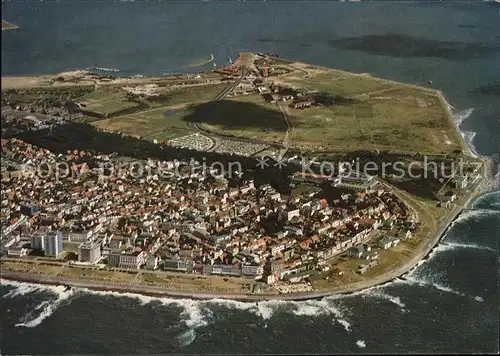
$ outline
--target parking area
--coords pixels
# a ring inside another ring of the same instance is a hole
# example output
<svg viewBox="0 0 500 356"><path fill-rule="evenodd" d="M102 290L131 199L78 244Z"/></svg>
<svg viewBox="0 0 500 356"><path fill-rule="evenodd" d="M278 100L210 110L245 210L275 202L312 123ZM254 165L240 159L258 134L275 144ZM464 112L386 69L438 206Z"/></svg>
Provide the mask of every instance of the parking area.
<svg viewBox="0 0 500 356"><path fill-rule="evenodd" d="M207 136L202 135L198 133L180 137L169 141L170 145L175 147L191 149L199 151L208 151L213 147L215 143L213 139Z"/></svg>
<svg viewBox="0 0 500 356"><path fill-rule="evenodd" d="M220 145L215 149L215 152L220 153L230 153L242 156L251 156L259 152L268 148L269 146L264 144L245 142L234 140L222 140Z"/></svg>

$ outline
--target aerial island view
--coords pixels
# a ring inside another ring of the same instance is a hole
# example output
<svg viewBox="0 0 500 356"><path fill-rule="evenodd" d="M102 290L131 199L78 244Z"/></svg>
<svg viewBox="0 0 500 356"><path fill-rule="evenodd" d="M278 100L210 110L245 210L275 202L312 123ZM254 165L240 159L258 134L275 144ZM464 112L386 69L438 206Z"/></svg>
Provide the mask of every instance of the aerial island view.
<svg viewBox="0 0 500 356"><path fill-rule="evenodd" d="M369 313L387 313L392 321L395 312L370 310L378 305L366 298L396 306L402 316L414 310L401 300L409 298L425 304L424 290L433 289L439 306L447 295L466 300L455 305L489 305L498 275L481 284L480 291L459 291L443 273L473 261L463 256L452 258L451 265L429 272L430 265L448 251L476 251L497 262L498 240L487 226L498 226L498 156L474 147L474 135L462 132L461 123L474 113L474 109L459 110L449 102L447 83L436 74L411 79L365 72L362 64L338 66L333 62L314 60L274 47L285 42L261 37L254 46L242 45L228 51L193 55L175 68L154 73L123 70L93 58L87 66L88 46L83 38L80 69L30 56L11 65L1 78L1 263L2 299L22 304L2 307L8 334L18 339L18 330L37 330L47 323L73 323L76 307L92 316L92 309L115 310L122 323L132 332L135 320L152 317L166 329L188 328L156 350L147 340L146 353L197 353L214 332L227 333L224 307L262 318L254 322L236 314L233 328L250 328L264 335L277 315L290 307L295 318L331 316L343 333L352 334L352 322L364 307ZM24 46L22 37L37 39L17 10L11 13L18 26L2 20L3 40L2 57L16 56ZM46 343L33 348L16 348L3 338L1 348L12 353L62 353L76 351ZM316 352L355 352L368 346L366 332L337 349L320 342ZM110 345L89 348L83 340L75 349L83 353L144 352ZM357 52L360 41L347 38L328 41L340 52ZM459 63L470 59L457 59L464 44L446 43L442 58ZM373 346L372 352L428 352L426 348L402 346ZM421 40L410 57L436 57L435 50L422 54L429 40ZM485 235L484 242L452 238L461 231ZM470 350L492 350L491 336L484 335ZM479 217L494 220L462 230L459 225ZM470 95L494 96L494 83ZM33 19L49 4L26 7ZM370 51L376 51L379 38L368 37ZM139 300L145 311L119 300ZM445 352L454 348L440 343L433 350ZM485 45L468 48L488 56ZM219 345L210 352L237 352ZM386 40L398 47L397 35L389 34ZM257 348L256 353L280 352L273 348ZM54 16L64 16L64 11L54 8ZM401 288L397 298L389 289ZM185 311L174 318L175 307ZM158 308L168 308L162 318ZM296 44L305 53L309 46ZM345 306L357 297L356 305Z"/></svg>
<svg viewBox="0 0 500 356"><path fill-rule="evenodd" d="M478 192L490 174L487 162L469 152L456 128L440 91L281 59L272 54L245 53L229 66L203 74L153 78L113 78L93 69L42 77L2 78L2 139L4 212L2 226L13 231L25 223L27 233L11 234L4 243L7 254L1 261L4 278L168 295L226 297L241 299L307 298L361 289L401 276L422 259L436 243L446 227ZM372 162L370 175L345 165L361 157L363 167ZM439 162L439 172L426 172L435 167L423 158Z"/></svg>

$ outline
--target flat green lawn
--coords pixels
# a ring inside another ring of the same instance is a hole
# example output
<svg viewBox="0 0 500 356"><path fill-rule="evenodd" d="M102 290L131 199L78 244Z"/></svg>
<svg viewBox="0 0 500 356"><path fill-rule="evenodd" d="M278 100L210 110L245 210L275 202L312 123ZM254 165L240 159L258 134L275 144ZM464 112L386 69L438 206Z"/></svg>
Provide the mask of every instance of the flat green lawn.
<svg viewBox="0 0 500 356"><path fill-rule="evenodd" d="M213 99L226 88L226 84L208 85L169 89L168 87L159 87L158 90L163 93L159 96L140 99L145 109L103 120L93 121L92 125L102 129L140 136L150 139L156 139L162 141L189 134L191 131L187 124L186 117L194 114L196 108ZM114 113L125 109L138 108L138 104L134 102L127 102L126 92L122 89L117 87L104 87L93 92L82 99L87 105L86 110L107 114ZM203 116L203 110L196 114ZM195 108L190 109L185 107Z"/></svg>
<svg viewBox="0 0 500 356"><path fill-rule="evenodd" d="M213 99L228 86L225 84L210 84L197 86L172 88L168 87L160 87L157 89L161 95L141 98L140 100L143 105L143 110L189 103L209 101ZM119 86L103 86L79 99L79 102L85 105L84 110L104 115L112 115L116 117L123 115L128 115L127 110L141 110L138 103L128 99L126 90Z"/></svg>
<svg viewBox="0 0 500 356"><path fill-rule="evenodd" d="M216 98L218 94L222 92L227 86L227 84L210 84L204 85L170 89L169 87L162 88L163 93L157 97L150 97L146 99L150 104L151 107L167 106L183 104L194 102L201 102L210 101Z"/></svg>
<svg viewBox="0 0 500 356"><path fill-rule="evenodd" d="M301 87L309 88L334 95L342 95L349 96L377 91L387 89L394 87L394 84L379 80L374 79L369 76L355 75L339 71L332 70L327 72L319 73L304 79L291 79L290 81Z"/></svg>
<svg viewBox="0 0 500 356"><path fill-rule="evenodd" d="M283 82L329 94L333 97L351 98L351 102L344 100L333 105L298 109L288 108L293 128L292 146L304 149L353 151L378 149L398 152L449 153L461 148L461 143L449 121L436 93L427 89L392 82L365 75L356 75L334 70L330 71L324 70L305 79L281 77ZM232 136L273 141L281 141L288 127L278 105L267 103L260 94L230 98L210 105L199 105L186 119L202 123L205 128Z"/></svg>
<svg viewBox="0 0 500 356"><path fill-rule="evenodd" d="M79 99L79 102L85 105L84 110L104 115L111 115L127 109L138 108L138 103L127 100L127 92L119 87L113 86L104 86L106 87L101 87Z"/></svg>
<svg viewBox="0 0 500 356"><path fill-rule="evenodd" d="M316 186L312 184L304 183L300 183L295 186L292 191L292 196L296 197L305 196L306 196L312 193L315 193L321 190L321 189Z"/></svg>
<svg viewBox="0 0 500 356"><path fill-rule="evenodd" d="M136 113L121 117L97 121L91 124L102 129L124 133L161 141L189 134L191 132L186 122L182 119L191 112L191 109L160 108ZM166 116L165 112L170 112Z"/></svg>
<svg viewBox="0 0 500 356"><path fill-rule="evenodd" d="M294 128L294 144L305 144L313 147L319 145L333 149L350 150L379 149L383 150L407 152L425 152L434 153L451 152L461 148L454 129L450 126L444 110L440 104L438 98L424 92L408 93L406 88L384 92L385 99L377 98L367 98L355 104L341 104L328 107L318 107L302 110L289 108ZM425 107L419 106L421 102L426 102Z"/></svg>

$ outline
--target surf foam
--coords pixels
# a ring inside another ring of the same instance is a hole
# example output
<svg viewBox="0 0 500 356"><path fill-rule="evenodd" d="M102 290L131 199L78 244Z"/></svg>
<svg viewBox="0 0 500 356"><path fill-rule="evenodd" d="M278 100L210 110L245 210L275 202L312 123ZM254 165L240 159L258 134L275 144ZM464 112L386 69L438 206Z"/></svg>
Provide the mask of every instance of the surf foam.
<svg viewBox="0 0 500 356"><path fill-rule="evenodd" d="M467 109L466 109L457 113L453 113L453 117L459 127L467 118L468 118L471 116L474 111L474 108L469 108ZM453 109L450 104L450 110L452 110Z"/></svg>
<svg viewBox="0 0 500 356"><path fill-rule="evenodd" d="M190 330L179 336L181 345L189 345L196 337L195 330L208 324L207 317L211 305L217 304L226 307L253 313L263 320L270 320L279 309L300 316L332 315L335 321L339 323L347 332L351 332L351 325L346 315L346 311L339 301L350 298L360 297L369 297L384 298L399 306L404 307L399 298L391 296L380 291L382 289L395 283L394 281L345 295L335 295L319 300L297 301L286 301L274 300L255 303L221 299L203 300L179 299L164 297L151 297L133 293L105 291L96 291L84 288L73 288L69 291L64 292L64 287L22 283L9 281L4 281L6 285L14 286L16 290L12 292L11 296L17 294L21 295L26 292L39 290L50 291L58 296L56 300L41 304L36 309L42 312L36 317L31 320L31 315L25 318L16 326L35 327L52 314L66 300L72 298L76 295L88 294L93 295L135 299L143 306L153 302L157 302L165 306L175 306L182 309L183 324Z"/></svg>
<svg viewBox="0 0 500 356"><path fill-rule="evenodd" d="M470 153L477 158L477 152L474 143L474 137L476 136L476 132L464 131L460 130L462 123L471 116L474 111L474 108L470 108L463 110L457 113L452 106L444 98L445 105L447 105L448 109L456 123L457 126L461 132L461 134L464 139L464 141L469 149Z"/></svg>
<svg viewBox="0 0 500 356"><path fill-rule="evenodd" d="M3 294L2 298L14 298L27 295L37 291L39 291L39 286L35 285L22 284L15 286L11 284L5 284L15 288L4 295ZM4 284L3 282L1 283Z"/></svg>
<svg viewBox="0 0 500 356"><path fill-rule="evenodd" d="M396 305L401 308L402 311L406 311L405 306L405 304L403 303L399 297L396 297L383 292L379 290L373 290L368 293L371 296L381 299L386 300Z"/></svg>
<svg viewBox="0 0 500 356"><path fill-rule="evenodd" d="M71 290L65 291L65 286L58 286L51 290L57 292L57 298L52 301L45 301L38 305L33 311L22 317L21 322L15 325L17 327L26 327L31 328L35 327L39 325L47 318L53 314L64 302L69 300L75 294L75 290ZM33 318L33 314L37 314L35 313L41 310L41 311L37 317Z"/></svg>
<svg viewBox="0 0 500 356"><path fill-rule="evenodd" d="M496 252L496 250L490 247L476 244L459 243L453 242L445 242L441 244L436 248L436 251L440 252L454 250L462 248L469 249L475 249L491 251Z"/></svg>
<svg viewBox="0 0 500 356"><path fill-rule="evenodd" d="M426 279L427 278L415 278L410 276L403 280L402 281L407 283L416 285L433 287L434 288L441 291L450 293L455 294L460 296L464 296L466 295L449 287L434 281Z"/></svg>
<svg viewBox="0 0 500 356"><path fill-rule="evenodd" d="M364 340L358 340L357 339L356 344L359 348L365 348L366 346L366 344Z"/></svg>

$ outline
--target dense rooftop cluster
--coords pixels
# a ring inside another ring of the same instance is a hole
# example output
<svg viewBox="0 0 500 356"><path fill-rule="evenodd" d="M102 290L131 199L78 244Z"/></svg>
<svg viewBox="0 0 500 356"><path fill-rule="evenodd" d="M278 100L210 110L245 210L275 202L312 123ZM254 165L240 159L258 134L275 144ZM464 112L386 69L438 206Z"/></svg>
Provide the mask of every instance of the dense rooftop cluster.
<svg viewBox="0 0 500 356"><path fill-rule="evenodd" d="M298 278L322 267L327 259L365 242L381 227L396 224L407 233L410 229L411 215L404 204L393 194L377 186L354 194L345 194L331 202L311 196L301 197L284 196L267 184L257 187L252 180L239 179L233 186L218 170L201 173L198 162L163 161L141 161L149 174L139 176L127 163L117 157L70 151L67 155L57 155L19 140L2 140L2 156L27 164L39 164L45 161L54 166L59 162L74 163L73 174L67 177L7 174L3 176L2 193L2 227L14 224L27 207L36 207L42 211L36 214L27 213L29 228L33 231L61 231L63 239L71 242L96 244L110 266L133 268L146 267L227 275L264 276L269 283L279 279ZM110 175L103 165L118 167Z"/></svg>

